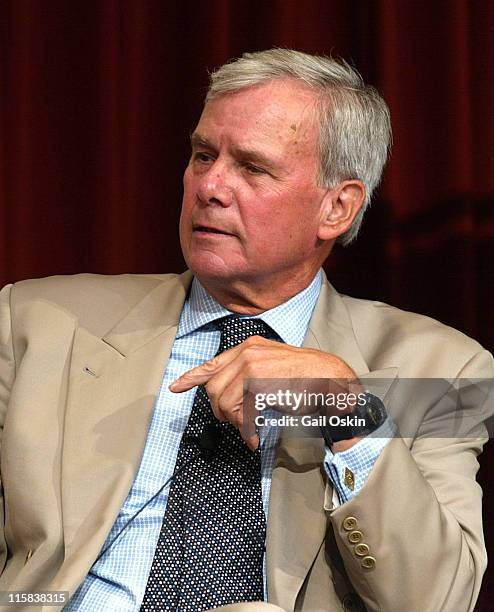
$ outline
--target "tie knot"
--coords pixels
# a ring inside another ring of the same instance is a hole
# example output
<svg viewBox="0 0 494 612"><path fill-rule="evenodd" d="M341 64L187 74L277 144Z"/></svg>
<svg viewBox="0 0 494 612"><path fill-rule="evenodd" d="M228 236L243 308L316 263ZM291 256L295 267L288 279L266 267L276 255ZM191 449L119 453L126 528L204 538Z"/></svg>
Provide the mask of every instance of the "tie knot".
<svg viewBox="0 0 494 612"><path fill-rule="evenodd" d="M221 332L220 347L219 345L218 354L233 347L243 342L250 336L257 335L272 339L279 339L275 332L265 323L260 319L254 319L240 318L234 315L216 320L214 323Z"/></svg>

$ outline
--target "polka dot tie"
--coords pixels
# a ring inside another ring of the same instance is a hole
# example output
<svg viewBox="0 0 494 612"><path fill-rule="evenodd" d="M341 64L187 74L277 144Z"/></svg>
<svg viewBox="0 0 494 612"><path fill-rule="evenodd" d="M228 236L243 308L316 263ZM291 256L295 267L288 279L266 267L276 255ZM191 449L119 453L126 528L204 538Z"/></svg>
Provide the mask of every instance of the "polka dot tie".
<svg viewBox="0 0 494 612"><path fill-rule="evenodd" d="M214 416L204 386L198 386L191 413L180 444L175 469L176 476L171 485L165 514L140 612L161 611L199 612L230 603L263 600L263 561L266 525L262 502L260 462L260 450L253 452L246 446L237 429L228 423L219 423ZM262 320L229 316L214 322L221 332L218 354L239 344L253 334L280 340ZM220 434L218 446L212 458L198 456L197 446L190 443L190 437L199 437L205 425L216 422Z"/></svg>

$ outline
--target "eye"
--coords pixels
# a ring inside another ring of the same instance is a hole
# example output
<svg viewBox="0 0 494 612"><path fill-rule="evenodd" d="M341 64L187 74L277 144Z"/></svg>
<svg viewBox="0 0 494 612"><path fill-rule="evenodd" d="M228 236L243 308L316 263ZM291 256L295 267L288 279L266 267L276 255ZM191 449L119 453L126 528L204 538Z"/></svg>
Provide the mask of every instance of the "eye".
<svg viewBox="0 0 494 612"><path fill-rule="evenodd" d="M249 163L250 164L245 164L245 168L247 172L253 175L259 175L264 174L267 172L265 170L257 166L253 165Z"/></svg>
<svg viewBox="0 0 494 612"><path fill-rule="evenodd" d="M214 161L214 156L210 154L202 151L196 151L195 153L194 151L192 157L194 161L197 161L203 163L208 163L212 161Z"/></svg>

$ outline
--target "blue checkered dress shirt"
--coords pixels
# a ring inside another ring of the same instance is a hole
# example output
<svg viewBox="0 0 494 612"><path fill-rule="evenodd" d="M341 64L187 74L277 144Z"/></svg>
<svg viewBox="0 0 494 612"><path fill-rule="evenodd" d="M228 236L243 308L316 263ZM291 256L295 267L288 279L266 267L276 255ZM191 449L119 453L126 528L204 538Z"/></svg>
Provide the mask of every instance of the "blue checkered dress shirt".
<svg viewBox="0 0 494 612"><path fill-rule="evenodd" d="M173 473L181 437L188 420L196 389L180 394L171 393L168 388L172 381L188 370L215 356L219 345L220 333L210 322L231 313L215 301L194 278L189 298L184 305L170 357L157 398L140 467L128 496L108 536L105 547L112 541L126 523L160 488ZM114 612L137 612L142 602L167 502L168 486L125 530L106 554L94 564L84 581L64 610L72 612L94 612L98 610L110 610ZM325 462L327 473L335 484L340 501L344 502L359 491L388 439L369 440L365 439L346 452L333 455L328 448ZM259 316L288 344L301 347L321 288L322 276L319 272L307 288L286 302ZM276 427L260 427L262 467L262 490L264 509L267 516L270 486L278 432ZM346 465L356 474L356 485L353 492L346 488L343 479L343 470Z"/></svg>

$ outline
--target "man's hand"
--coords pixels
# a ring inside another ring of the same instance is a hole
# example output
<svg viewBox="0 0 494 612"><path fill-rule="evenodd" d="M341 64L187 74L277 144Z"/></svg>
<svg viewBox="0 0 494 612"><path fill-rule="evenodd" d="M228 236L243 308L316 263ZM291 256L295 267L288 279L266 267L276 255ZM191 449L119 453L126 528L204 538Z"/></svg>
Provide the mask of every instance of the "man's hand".
<svg viewBox="0 0 494 612"><path fill-rule="evenodd" d="M259 443L258 435L252 433L255 429L254 421L255 413L243 410L244 379L310 379L310 378L347 380L352 383L358 379L355 373L343 360L334 355L313 349L298 348L257 336L252 336L239 345L188 371L170 385L170 390L174 392L183 392L201 384L205 385L215 416L221 421L228 421L239 429L243 439L252 450L256 449ZM331 392L327 387L324 392Z"/></svg>

